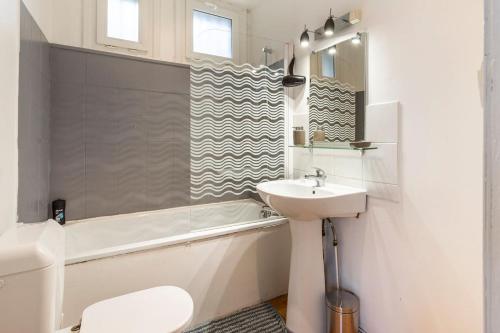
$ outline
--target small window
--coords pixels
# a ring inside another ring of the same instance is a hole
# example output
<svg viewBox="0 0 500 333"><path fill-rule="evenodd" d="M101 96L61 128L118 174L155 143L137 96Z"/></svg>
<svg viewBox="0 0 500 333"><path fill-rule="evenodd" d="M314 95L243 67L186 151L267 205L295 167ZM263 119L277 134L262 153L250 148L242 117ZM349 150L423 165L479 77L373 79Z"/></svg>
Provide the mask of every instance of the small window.
<svg viewBox="0 0 500 333"><path fill-rule="evenodd" d="M189 59L210 59L216 61L224 61L229 59L237 64L240 60L240 45L245 45L246 41L246 11L232 5L225 5L221 2L213 3L205 1L195 0L185 0L186 6L186 44L186 57Z"/></svg>
<svg viewBox="0 0 500 333"><path fill-rule="evenodd" d="M232 51L232 19L211 14L196 10L192 10L192 42L193 52L198 53L206 54L219 57L228 58L233 58Z"/></svg>
<svg viewBox="0 0 500 333"><path fill-rule="evenodd" d="M327 53L328 52L322 52L321 55L322 67L321 65L322 71L322 76L325 77L335 78L336 77L335 68L335 56Z"/></svg>
<svg viewBox="0 0 500 333"><path fill-rule="evenodd" d="M107 37L136 42L139 42L139 0L108 0L107 17Z"/></svg>
<svg viewBox="0 0 500 333"><path fill-rule="evenodd" d="M97 0L97 43L103 45L116 47L131 50L138 50L146 53L151 51L151 42L152 26L151 15L153 2L150 0Z"/></svg>

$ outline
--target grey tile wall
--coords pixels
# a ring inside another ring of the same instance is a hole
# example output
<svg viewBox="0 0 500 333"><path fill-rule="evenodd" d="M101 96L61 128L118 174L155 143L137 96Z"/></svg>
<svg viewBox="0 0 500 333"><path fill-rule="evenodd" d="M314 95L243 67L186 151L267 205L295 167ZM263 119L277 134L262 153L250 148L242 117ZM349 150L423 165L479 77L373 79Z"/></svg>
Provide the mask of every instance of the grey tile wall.
<svg viewBox="0 0 500 333"><path fill-rule="evenodd" d="M190 67L179 65L172 65L91 51L52 46L51 51L52 96L51 179L51 199L62 198L67 200L67 218L73 219L168 208L190 204L190 94Z"/></svg>
<svg viewBox="0 0 500 333"><path fill-rule="evenodd" d="M34 222L46 220L49 215L49 200L50 148L50 65L49 60L50 48L49 43L23 3L21 1L20 21L21 19L20 38L19 91L19 107L18 138L19 160L18 220L22 222Z"/></svg>

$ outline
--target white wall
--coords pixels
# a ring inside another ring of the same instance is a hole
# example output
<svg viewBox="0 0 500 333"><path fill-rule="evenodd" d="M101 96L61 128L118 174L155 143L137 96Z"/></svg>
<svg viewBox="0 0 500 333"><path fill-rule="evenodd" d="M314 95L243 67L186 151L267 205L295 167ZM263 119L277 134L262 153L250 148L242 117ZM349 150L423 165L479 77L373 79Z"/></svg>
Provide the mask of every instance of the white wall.
<svg viewBox="0 0 500 333"><path fill-rule="evenodd" d="M19 57L20 29L20 5L19 0L0 1L0 42L3 48L2 52L0 52L0 95L2 119L0 123L0 151L2 155L2 165L0 173L0 234L7 228L16 222L17 206L17 187L18 173L17 169L18 153L17 147L18 99Z"/></svg>
<svg viewBox="0 0 500 333"><path fill-rule="evenodd" d="M482 201L482 128L483 112L480 99L478 78L483 52L483 5L481 1L456 1L452 4L445 0L362 0L337 2L333 12L340 14L359 7L363 12L363 23L355 29L369 32L369 104L400 100L399 181L400 198L395 201L369 198L368 212L358 220L342 220L335 222L340 232L344 287L354 290L361 298L361 325L368 333L425 332L483 332ZM286 34L297 43L304 23L316 28L325 22L331 1L297 1L271 1L255 15L272 22L280 39ZM295 123L307 121L306 93L303 88L294 90ZM299 57L297 67L299 74L308 72L308 59L297 49Z"/></svg>
<svg viewBox="0 0 500 333"><path fill-rule="evenodd" d="M52 11L52 35L48 42L77 47L83 47L83 0L52 0L53 4Z"/></svg>
<svg viewBox="0 0 500 333"><path fill-rule="evenodd" d="M52 37L52 27L53 17L52 13L53 5L54 0L22 0L37 23L47 39L50 41ZM74 2L72 1L66 1L69 2Z"/></svg>

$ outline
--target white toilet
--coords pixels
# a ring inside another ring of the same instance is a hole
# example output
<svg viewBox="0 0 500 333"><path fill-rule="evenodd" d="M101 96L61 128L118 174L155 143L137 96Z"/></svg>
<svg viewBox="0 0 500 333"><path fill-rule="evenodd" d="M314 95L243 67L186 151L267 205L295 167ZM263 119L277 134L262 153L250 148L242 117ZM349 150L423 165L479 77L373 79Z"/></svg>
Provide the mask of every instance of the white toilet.
<svg viewBox="0 0 500 333"><path fill-rule="evenodd" d="M70 332L70 328L59 330L62 320L62 307L64 276L64 250L65 246L64 229L53 221L43 223L29 224L18 224L0 236L0 333L55 333ZM128 294L98 302L86 308L83 312L80 333L141 333L145 332L152 333L181 332L188 327L193 315L193 301L189 294L181 288L169 286L162 286Z"/></svg>

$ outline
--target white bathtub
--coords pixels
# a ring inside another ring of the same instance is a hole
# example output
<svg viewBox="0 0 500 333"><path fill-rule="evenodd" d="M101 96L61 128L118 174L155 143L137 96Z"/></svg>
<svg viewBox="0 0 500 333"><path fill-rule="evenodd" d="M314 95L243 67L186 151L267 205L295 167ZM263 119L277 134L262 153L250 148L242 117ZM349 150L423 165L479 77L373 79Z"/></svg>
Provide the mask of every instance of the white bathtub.
<svg viewBox="0 0 500 333"><path fill-rule="evenodd" d="M68 222L66 226L66 267L64 309L64 326L76 323L85 307L103 299L146 288L162 285L174 285L184 288L192 295L195 305L193 325L286 293L288 284L290 238L287 220L281 217L261 218L262 203L249 199L229 202L121 215Z"/></svg>

